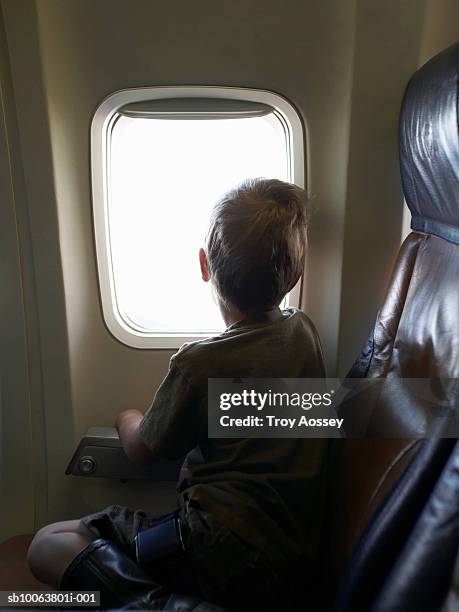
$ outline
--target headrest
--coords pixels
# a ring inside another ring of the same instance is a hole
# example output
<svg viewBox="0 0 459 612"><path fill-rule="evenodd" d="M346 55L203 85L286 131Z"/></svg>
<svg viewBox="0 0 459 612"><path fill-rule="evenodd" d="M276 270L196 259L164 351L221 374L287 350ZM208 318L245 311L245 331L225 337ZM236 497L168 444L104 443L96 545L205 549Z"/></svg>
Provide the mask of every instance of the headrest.
<svg viewBox="0 0 459 612"><path fill-rule="evenodd" d="M412 214L412 229L436 235L459 245L459 142L458 109L459 45L458 42L429 61L415 73L408 84L401 110L400 125L400 156L402 180L405 198Z"/></svg>

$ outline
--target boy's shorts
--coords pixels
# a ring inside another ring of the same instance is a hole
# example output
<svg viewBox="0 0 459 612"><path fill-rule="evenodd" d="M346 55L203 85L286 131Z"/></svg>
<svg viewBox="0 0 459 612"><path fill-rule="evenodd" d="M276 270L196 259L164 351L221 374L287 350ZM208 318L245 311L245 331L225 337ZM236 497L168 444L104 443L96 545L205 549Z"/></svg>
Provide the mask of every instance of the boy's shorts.
<svg viewBox="0 0 459 612"><path fill-rule="evenodd" d="M158 569L144 568L154 579L172 592L195 595L226 607L240 610L267 609L282 589L280 577L268 564L261 553L242 540L230 530L216 521L213 516L198 507L188 506L180 509L179 514L183 529L184 555L173 564L168 563ZM159 518L121 506L113 505L93 514L84 517L80 520L94 535L110 541L135 560L134 540L138 532L149 527L152 522Z"/></svg>

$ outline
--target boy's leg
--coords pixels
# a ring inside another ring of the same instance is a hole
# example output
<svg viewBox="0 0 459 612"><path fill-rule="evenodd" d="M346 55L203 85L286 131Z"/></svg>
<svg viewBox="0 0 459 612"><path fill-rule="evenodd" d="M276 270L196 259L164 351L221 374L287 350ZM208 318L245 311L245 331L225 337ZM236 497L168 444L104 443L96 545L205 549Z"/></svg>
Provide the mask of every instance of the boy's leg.
<svg viewBox="0 0 459 612"><path fill-rule="evenodd" d="M38 580L55 588L59 588L63 574L74 558L96 538L78 519L51 524L39 530L32 541L28 551L28 561L31 571Z"/></svg>

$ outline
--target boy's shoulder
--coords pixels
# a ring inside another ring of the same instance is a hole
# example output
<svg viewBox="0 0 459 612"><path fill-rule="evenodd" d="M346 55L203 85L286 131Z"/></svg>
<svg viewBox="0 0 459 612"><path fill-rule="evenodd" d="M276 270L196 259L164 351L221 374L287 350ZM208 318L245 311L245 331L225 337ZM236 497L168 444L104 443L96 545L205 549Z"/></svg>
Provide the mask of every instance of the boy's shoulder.
<svg viewBox="0 0 459 612"><path fill-rule="evenodd" d="M226 329L222 333L185 343L178 350L171 358L171 363L174 363L182 373L186 374L186 371L194 364L204 359L208 359L210 355L219 353L222 345L221 343L228 340L229 336Z"/></svg>
<svg viewBox="0 0 459 612"><path fill-rule="evenodd" d="M304 311L298 308L294 307L289 307L281 311L287 319L294 321L299 324L303 324L304 326L308 326L315 330L315 327L312 321Z"/></svg>
<svg viewBox="0 0 459 612"><path fill-rule="evenodd" d="M172 358L172 361L185 376L190 378L202 368L207 372L214 369L218 372L222 362L237 361L239 352L242 358L251 358L256 359L258 353L266 343L273 344L278 338L285 342L320 344L317 332L314 325L308 316L301 309L290 307L285 309L274 311L267 317L260 320L242 321L229 326L226 330L219 334L184 344Z"/></svg>

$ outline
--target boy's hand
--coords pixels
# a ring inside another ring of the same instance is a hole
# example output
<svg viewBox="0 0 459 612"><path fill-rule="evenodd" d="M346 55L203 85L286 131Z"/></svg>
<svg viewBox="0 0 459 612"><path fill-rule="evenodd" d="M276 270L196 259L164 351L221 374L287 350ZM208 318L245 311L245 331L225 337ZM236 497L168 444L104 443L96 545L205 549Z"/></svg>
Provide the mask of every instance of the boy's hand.
<svg viewBox="0 0 459 612"><path fill-rule="evenodd" d="M123 411L119 413L116 419L115 427L119 430L120 426L127 420L137 420L140 416L139 422L143 417L142 413L136 409L129 409Z"/></svg>
<svg viewBox="0 0 459 612"><path fill-rule="evenodd" d="M151 463L155 458L143 441L139 429L139 425L143 418L143 414L139 410L133 409L122 411L118 416L115 425L118 431L122 446L128 458L134 463L142 465Z"/></svg>

